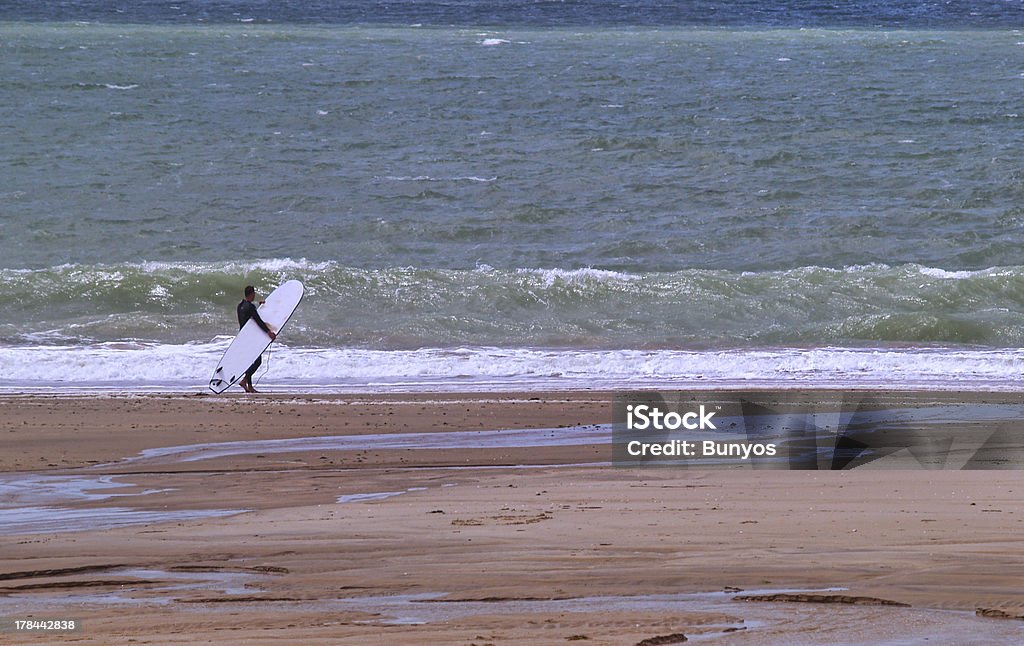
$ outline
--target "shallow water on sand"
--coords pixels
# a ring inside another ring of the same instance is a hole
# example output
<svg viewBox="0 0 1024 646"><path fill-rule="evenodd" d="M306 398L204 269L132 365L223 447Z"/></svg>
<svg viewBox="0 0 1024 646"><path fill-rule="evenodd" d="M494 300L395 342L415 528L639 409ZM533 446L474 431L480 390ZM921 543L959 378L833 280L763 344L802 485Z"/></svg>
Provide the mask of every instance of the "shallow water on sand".
<svg viewBox="0 0 1024 646"><path fill-rule="evenodd" d="M137 487L129 482L123 482L121 477L102 475L58 475L13 473L0 475L0 536L56 533L107 529L125 526L228 516L245 512L239 509L173 510L146 510L123 506L114 507L86 505L114 498L130 499L168 491L171 489L147 489L140 491L118 493L112 490Z"/></svg>

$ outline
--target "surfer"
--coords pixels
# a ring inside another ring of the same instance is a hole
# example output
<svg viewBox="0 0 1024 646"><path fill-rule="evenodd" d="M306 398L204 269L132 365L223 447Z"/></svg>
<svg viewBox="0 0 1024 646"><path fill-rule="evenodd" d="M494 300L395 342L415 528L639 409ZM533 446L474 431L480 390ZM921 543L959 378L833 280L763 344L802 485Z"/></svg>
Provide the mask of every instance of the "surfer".
<svg viewBox="0 0 1024 646"><path fill-rule="evenodd" d="M244 288L244 297L237 307L237 312L240 330L251 319L255 320L258 326L270 337L271 341L276 340L276 335L260 317L257 307L252 303L255 299L255 290L253 286L249 285ZM239 383L244 390L249 393L257 392L253 386L251 380L253 375L262 363L262 356L259 356L246 371L244 376ZM260 300L258 305L263 305L265 301Z"/></svg>

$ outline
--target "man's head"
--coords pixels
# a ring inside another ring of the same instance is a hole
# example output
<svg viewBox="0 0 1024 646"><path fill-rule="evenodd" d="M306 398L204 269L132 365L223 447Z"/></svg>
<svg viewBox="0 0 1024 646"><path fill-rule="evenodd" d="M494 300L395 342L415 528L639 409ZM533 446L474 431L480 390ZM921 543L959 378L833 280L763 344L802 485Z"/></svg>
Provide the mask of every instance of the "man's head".
<svg viewBox="0 0 1024 646"><path fill-rule="evenodd" d="M255 288L251 285L249 285L244 288L244 296L245 300L252 302L255 297Z"/></svg>

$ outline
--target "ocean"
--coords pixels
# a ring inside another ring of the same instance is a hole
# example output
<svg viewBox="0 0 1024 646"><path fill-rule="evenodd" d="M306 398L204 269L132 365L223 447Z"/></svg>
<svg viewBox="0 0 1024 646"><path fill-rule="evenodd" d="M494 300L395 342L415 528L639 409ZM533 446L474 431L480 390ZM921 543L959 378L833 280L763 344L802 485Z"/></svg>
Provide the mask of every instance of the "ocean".
<svg viewBox="0 0 1024 646"><path fill-rule="evenodd" d="M265 362L262 387L286 392L740 386L1016 389L1024 385L1024 254L1024 2L660 2L60 2L0 2L0 389L10 392L81 390L201 390L237 328L234 310L246 283L264 294L288 278L303 280L307 296Z"/></svg>

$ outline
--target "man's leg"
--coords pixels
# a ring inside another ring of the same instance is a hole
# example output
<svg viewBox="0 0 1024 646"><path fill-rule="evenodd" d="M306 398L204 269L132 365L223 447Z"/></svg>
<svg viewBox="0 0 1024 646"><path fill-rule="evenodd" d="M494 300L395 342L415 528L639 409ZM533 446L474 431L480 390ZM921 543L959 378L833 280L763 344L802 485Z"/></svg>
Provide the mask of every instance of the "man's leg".
<svg viewBox="0 0 1024 646"><path fill-rule="evenodd" d="M247 370L241 382L242 387L246 392L253 393L257 392L252 384L252 377L262 363L262 354Z"/></svg>

